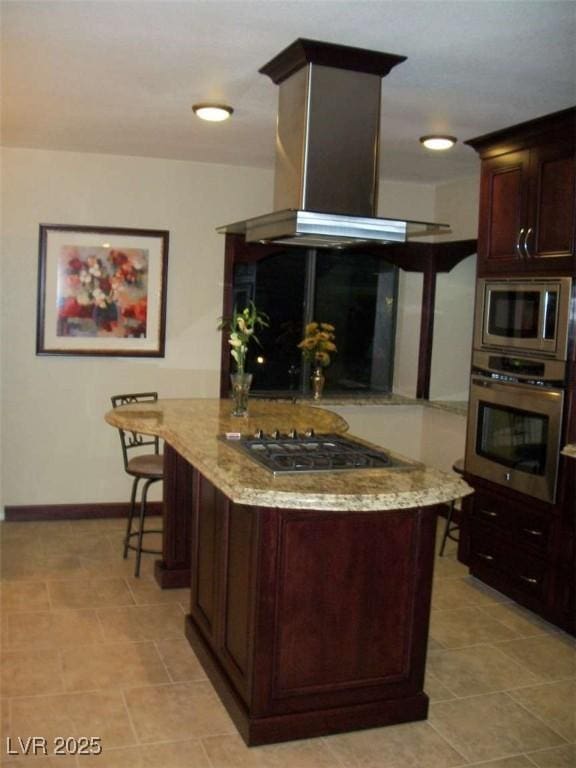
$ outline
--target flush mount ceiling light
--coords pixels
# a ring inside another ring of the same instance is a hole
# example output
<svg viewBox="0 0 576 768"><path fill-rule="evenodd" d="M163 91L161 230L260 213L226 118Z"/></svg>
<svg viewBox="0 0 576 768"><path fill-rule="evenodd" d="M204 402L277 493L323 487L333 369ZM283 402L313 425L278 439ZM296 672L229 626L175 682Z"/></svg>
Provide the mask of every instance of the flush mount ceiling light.
<svg viewBox="0 0 576 768"><path fill-rule="evenodd" d="M216 122L224 121L230 117L233 112L232 108L226 105L201 103L203 104L194 104L192 107L193 112L200 118L207 121Z"/></svg>
<svg viewBox="0 0 576 768"><path fill-rule="evenodd" d="M427 148L433 150L445 150L451 148L457 141L456 137L444 135L427 135L429 136L424 136L419 139L420 143Z"/></svg>

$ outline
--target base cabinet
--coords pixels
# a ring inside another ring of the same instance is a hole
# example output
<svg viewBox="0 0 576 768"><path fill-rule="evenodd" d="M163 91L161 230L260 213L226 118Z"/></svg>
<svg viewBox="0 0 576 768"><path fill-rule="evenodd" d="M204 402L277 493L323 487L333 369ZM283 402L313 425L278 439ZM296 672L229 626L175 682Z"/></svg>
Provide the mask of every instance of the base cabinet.
<svg viewBox="0 0 576 768"><path fill-rule="evenodd" d="M247 745L255 745L421 719L427 716L428 700L423 691L435 538L436 508L350 513L251 507L235 504L195 471L191 567L191 604L186 633Z"/></svg>
<svg viewBox="0 0 576 768"><path fill-rule="evenodd" d="M468 565L472 575L553 623L574 634L576 630L576 614L573 610L575 585L573 561L563 553L563 544L569 536L563 525L561 510L538 502L531 502L517 493L517 499L504 494L473 477L466 477L467 481L476 488L476 492L463 501L463 527L459 550L459 558Z"/></svg>

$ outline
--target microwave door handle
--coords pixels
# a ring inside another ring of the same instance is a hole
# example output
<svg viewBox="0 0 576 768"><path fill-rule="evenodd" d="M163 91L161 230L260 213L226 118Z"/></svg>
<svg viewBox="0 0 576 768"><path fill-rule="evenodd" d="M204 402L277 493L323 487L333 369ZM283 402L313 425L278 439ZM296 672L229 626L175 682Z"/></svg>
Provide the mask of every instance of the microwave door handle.
<svg viewBox="0 0 576 768"><path fill-rule="evenodd" d="M553 398L562 397L562 391L557 389L540 389L531 384L525 384L517 382L502 382L496 381L490 378L475 375L472 379L472 383L476 384L486 389L491 389L500 391L511 392L513 389L523 393L529 392L534 393L545 394Z"/></svg>
<svg viewBox="0 0 576 768"><path fill-rule="evenodd" d="M524 228L522 227L519 232L516 242L515 247L516 252L519 258L524 258L525 256L522 250L522 240L524 233Z"/></svg>
<svg viewBox="0 0 576 768"><path fill-rule="evenodd" d="M533 228L529 227L526 232L523 245L524 249L525 257L528 258L532 258L533 254L530 251L529 244L529 240L533 232Z"/></svg>

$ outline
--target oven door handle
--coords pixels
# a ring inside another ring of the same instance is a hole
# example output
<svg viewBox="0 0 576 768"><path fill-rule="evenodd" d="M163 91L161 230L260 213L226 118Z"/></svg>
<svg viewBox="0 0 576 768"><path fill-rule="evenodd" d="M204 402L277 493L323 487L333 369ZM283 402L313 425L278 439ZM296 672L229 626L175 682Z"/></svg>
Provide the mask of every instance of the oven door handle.
<svg viewBox="0 0 576 768"><path fill-rule="evenodd" d="M472 383L483 388L509 392L513 390L517 390L523 393L529 392L545 394L554 397L562 397L563 390L552 388L540 387L532 384L528 384L517 382L500 382L488 377L472 375Z"/></svg>

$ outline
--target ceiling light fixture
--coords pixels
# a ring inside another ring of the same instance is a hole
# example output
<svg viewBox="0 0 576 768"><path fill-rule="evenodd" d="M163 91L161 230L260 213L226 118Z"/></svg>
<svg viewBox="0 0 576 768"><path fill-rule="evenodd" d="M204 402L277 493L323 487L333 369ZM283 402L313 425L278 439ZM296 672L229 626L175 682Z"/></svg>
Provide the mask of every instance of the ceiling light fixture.
<svg viewBox="0 0 576 768"><path fill-rule="evenodd" d="M194 104L192 107L193 112L200 118L207 121L216 122L227 120L233 112L232 108L226 105L201 103L203 104Z"/></svg>
<svg viewBox="0 0 576 768"><path fill-rule="evenodd" d="M433 150L445 150L451 148L457 141L456 137L445 135L428 135L420 138L419 141L427 148Z"/></svg>

